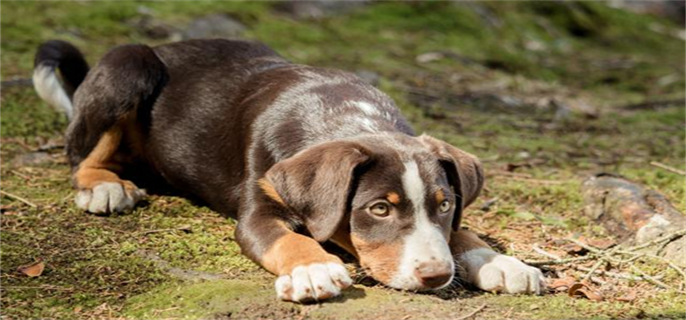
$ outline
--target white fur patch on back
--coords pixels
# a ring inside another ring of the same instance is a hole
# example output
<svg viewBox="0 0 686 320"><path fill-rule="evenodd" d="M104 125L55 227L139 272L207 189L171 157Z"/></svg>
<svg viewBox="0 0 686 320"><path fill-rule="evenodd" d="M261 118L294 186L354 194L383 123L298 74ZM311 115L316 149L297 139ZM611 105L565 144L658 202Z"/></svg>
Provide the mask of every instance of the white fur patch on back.
<svg viewBox="0 0 686 320"><path fill-rule="evenodd" d="M371 116L380 114L380 112L377 107L367 102L363 101L357 101L353 103L366 114Z"/></svg>
<svg viewBox="0 0 686 320"><path fill-rule="evenodd" d="M71 100L63 88L62 84L55 71L55 68L50 66L40 65L34 70L33 77L33 83L36 91L41 98L53 107L60 109L65 112L68 118L71 119L73 115L73 106Z"/></svg>
<svg viewBox="0 0 686 320"><path fill-rule="evenodd" d="M417 266L423 263L438 263L448 267L451 272L454 268L453 258L447 242L440 229L431 222L424 206L426 191L425 185L419 173L417 162L412 161L404 163L405 171L402 177L403 188L407 197L413 203L415 221L414 230L405 238L403 251L397 272L389 284L392 287L409 290L424 289L421 281L413 274ZM443 285L447 286L452 280Z"/></svg>

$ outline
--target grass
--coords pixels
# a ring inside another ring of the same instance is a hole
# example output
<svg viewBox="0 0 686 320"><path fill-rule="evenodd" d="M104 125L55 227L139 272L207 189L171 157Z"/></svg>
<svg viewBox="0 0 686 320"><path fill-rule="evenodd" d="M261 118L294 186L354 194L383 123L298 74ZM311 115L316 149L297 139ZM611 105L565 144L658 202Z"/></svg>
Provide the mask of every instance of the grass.
<svg viewBox="0 0 686 320"><path fill-rule="evenodd" d="M684 99L684 42L668 34L652 31L657 23L668 31L676 27L655 17L632 14L592 2L478 2L458 5L446 2L416 3L381 2L319 20L298 20L272 10L272 2L125 2L3 2L0 7L2 80L30 77L34 50L43 41L53 38L69 40L84 50L91 65L111 47L130 42L158 44L166 41L150 39L134 26L142 5L150 9L155 20L180 29L196 17L211 13L226 13L247 25L246 38L259 39L295 62L351 70L368 69L380 74L380 88L391 96L418 132L426 132L480 156L488 172L486 188L465 219L467 225L490 238L503 251L524 258L540 258L531 254L531 244L571 235L602 239L612 236L584 217L580 183L596 172L615 172L665 194L681 212L686 211L683 177L649 165L652 160L683 169L686 154L683 105L669 105L653 109L631 110L623 106L644 101ZM2 191L27 199L39 207L33 208L9 196L2 196L0 268L2 319L45 318L209 318L423 318L428 310L437 318L458 318L486 304L477 316L485 318L683 318L684 295L655 289L643 283L622 284L601 303L554 294L539 297L492 295L455 288L435 295L415 294L359 284L331 304L303 306L277 302L273 296L272 277L242 256L233 238L235 223L179 197L153 196L130 214L101 217L83 214L73 206L68 167L60 149L47 151L49 159L36 164L17 164L15 160L49 142L62 143L67 118L41 102L30 87L4 87L0 96L0 118ZM563 102L584 100L598 111L591 117L575 109L561 118L556 107L538 101L552 98ZM169 268L202 272L223 278L215 281L189 282L176 278ZM40 257L46 260L46 270L40 277L26 278L15 269ZM428 52L448 52L445 58L418 64L416 56ZM642 294L632 303L614 301L614 294L624 294L633 288ZM530 177L522 180L499 174L508 167L529 162L536 165L518 167L514 173ZM506 96L521 102L512 106L486 97ZM498 200L487 212L475 209L497 196ZM663 271L656 265L640 265L653 275ZM156 254L169 265L163 266L149 258L148 253ZM677 275L666 271L664 281L678 281ZM476 100L463 93L481 94Z"/></svg>

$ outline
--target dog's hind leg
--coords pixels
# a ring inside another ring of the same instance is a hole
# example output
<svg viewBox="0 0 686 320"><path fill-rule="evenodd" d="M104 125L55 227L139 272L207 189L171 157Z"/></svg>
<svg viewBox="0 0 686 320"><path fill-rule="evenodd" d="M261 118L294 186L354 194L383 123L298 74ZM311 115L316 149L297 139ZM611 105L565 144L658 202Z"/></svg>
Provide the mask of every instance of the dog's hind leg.
<svg viewBox="0 0 686 320"><path fill-rule="evenodd" d="M139 45L129 45L116 48L103 57L99 64L91 70L74 95L74 118L69 127L67 134L67 152L73 171L73 182L78 191L76 198L76 206L93 213L119 212L131 209L145 194L144 190L138 189L133 182L121 179L120 175L127 165L144 159L145 133L149 125L151 108L168 78L165 65L158 58L150 47Z"/></svg>

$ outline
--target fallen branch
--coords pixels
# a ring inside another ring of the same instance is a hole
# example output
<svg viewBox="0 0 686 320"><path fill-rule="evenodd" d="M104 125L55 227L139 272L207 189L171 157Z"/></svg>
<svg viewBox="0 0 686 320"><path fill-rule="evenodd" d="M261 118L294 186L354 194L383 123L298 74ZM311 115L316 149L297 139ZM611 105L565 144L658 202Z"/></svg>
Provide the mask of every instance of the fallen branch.
<svg viewBox="0 0 686 320"><path fill-rule="evenodd" d="M473 311L465 315L455 319L456 320L463 320L469 318L473 316L482 310L486 307L486 304L482 304L482 305Z"/></svg>
<svg viewBox="0 0 686 320"><path fill-rule="evenodd" d="M523 261L527 264L533 266L537 266L558 265L567 264L569 263L590 260L596 258L595 256L591 255L587 256L574 258L560 259L559 259L540 261L533 261L531 260Z"/></svg>
<svg viewBox="0 0 686 320"><path fill-rule="evenodd" d="M628 280L636 281L640 281L645 280L645 279L639 276L635 276L628 274L624 273L620 273L602 270L595 270L593 273L598 275L607 276L614 278ZM575 268L585 272L590 272L591 268L586 267L582 266L575 266ZM662 279L662 275L657 277L653 277L656 279Z"/></svg>
<svg viewBox="0 0 686 320"><path fill-rule="evenodd" d="M649 163L652 165L658 167L671 172L674 173L684 176L686 176L686 171L681 170L661 163L659 162L653 161Z"/></svg>
<svg viewBox="0 0 686 320"><path fill-rule="evenodd" d="M159 229L158 229L143 231L137 232L137 234L147 235L148 234L165 232L174 231L187 231L185 232L191 231L191 227L187 225L186 225L175 228Z"/></svg>
<svg viewBox="0 0 686 320"><path fill-rule="evenodd" d="M539 247L537 243L533 245L532 244L532 249L537 253L539 254L555 260L560 260L562 259L558 256L548 252Z"/></svg>
<svg viewBox="0 0 686 320"><path fill-rule="evenodd" d="M34 203L24 198L5 191L0 190L0 194L21 202L34 208L35 208L39 207Z"/></svg>

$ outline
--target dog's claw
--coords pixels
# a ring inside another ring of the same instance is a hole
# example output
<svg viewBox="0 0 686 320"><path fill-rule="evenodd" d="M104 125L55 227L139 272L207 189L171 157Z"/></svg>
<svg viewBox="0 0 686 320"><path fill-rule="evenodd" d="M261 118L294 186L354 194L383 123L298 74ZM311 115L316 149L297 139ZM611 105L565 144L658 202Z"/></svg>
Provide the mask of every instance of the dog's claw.
<svg viewBox="0 0 686 320"><path fill-rule="evenodd" d="M283 275L276 279L275 285L277 297L282 300L302 303L314 301L319 301L331 298L339 295L342 290L348 287L353 283L344 266L334 263L316 263L305 266L299 266L293 269L290 275Z"/></svg>
<svg viewBox="0 0 686 320"><path fill-rule="evenodd" d="M92 189L85 189L78 192L75 200L77 207L92 213L100 214L105 213L120 212L124 212L133 208L138 201L146 195L145 190L140 189L126 190L122 184L114 182L105 182L97 185Z"/></svg>

